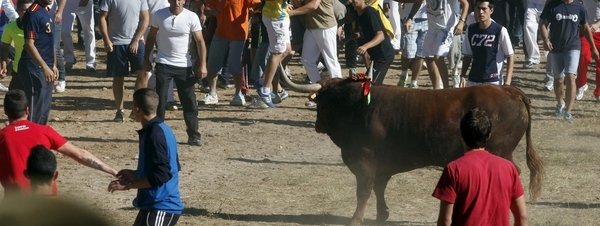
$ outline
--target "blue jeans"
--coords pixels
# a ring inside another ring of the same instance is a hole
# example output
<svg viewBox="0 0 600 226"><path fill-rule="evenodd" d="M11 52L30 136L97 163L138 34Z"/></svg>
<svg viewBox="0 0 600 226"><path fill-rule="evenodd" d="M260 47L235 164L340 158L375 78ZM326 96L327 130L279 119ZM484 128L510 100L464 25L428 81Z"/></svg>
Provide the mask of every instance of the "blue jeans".
<svg viewBox="0 0 600 226"><path fill-rule="evenodd" d="M267 60L270 54L268 50L269 46L269 43L264 42L260 42L258 46L254 60L252 63L252 70L250 74L250 80L255 81L255 82L254 86L258 89L264 85L263 76L266 65Z"/></svg>
<svg viewBox="0 0 600 226"><path fill-rule="evenodd" d="M550 52L548 55L548 63L551 67L553 76L555 79L559 79L565 76L565 74L577 75L577 71L579 64L580 50L569 50L565 51L556 53Z"/></svg>
<svg viewBox="0 0 600 226"><path fill-rule="evenodd" d="M66 78L63 52L60 46L61 38L62 26L61 24L57 24L55 23L52 30L53 38L54 43L53 43L56 55L56 64L59 73L58 80L61 81L65 81Z"/></svg>

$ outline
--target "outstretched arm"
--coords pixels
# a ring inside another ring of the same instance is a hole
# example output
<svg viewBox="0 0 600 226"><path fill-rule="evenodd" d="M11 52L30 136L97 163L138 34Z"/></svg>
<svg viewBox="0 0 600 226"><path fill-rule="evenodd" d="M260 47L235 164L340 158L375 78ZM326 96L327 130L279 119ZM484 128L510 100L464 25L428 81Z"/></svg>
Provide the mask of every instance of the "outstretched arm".
<svg viewBox="0 0 600 226"><path fill-rule="evenodd" d="M81 164L94 169L102 171L109 174L113 176L117 176L117 171L110 166L106 164L100 160L95 156L86 150L85 150L74 145L68 142L56 150L59 152L75 160Z"/></svg>

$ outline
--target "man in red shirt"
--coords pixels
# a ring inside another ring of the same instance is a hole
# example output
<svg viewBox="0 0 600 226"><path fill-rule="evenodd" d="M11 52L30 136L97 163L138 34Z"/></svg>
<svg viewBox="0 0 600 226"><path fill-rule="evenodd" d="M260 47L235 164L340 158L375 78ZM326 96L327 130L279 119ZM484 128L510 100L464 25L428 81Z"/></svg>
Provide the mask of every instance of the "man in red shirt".
<svg viewBox="0 0 600 226"><path fill-rule="evenodd" d="M93 154L70 143L53 129L49 126L37 124L27 120L29 111L27 98L23 90L14 89L8 92L4 99L4 109L5 113L8 117L10 124L0 131L0 181L5 190L5 194L18 191L30 192L30 181L25 177L24 172L31 149L37 145L41 145L49 149L54 150L67 156L88 167L102 171L116 177L117 171L97 158Z"/></svg>
<svg viewBox="0 0 600 226"><path fill-rule="evenodd" d="M492 154L484 150L491 131L491 122L485 111L475 108L467 113L461 121L461 134L468 149L463 156L451 162L446 166L440 179L433 193L434 197L440 199L440 210L438 220L438 225L494 225L498 226L509 225L509 209L515 218L515 225L527 225L527 213L523 189L517 169L512 162Z"/></svg>

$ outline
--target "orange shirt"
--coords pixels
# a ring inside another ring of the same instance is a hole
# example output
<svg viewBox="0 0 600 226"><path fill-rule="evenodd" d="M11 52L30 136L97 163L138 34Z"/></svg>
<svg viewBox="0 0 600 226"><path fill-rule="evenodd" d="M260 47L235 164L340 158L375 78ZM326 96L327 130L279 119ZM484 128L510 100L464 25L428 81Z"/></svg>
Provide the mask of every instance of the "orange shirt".
<svg viewBox="0 0 600 226"><path fill-rule="evenodd" d="M219 11L216 16L217 26L215 34L226 40L235 41L244 41L248 38L249 14L249 10L254 6L260 4L260 0L209 0L207 6L212 9L218 9Z"/></svg>

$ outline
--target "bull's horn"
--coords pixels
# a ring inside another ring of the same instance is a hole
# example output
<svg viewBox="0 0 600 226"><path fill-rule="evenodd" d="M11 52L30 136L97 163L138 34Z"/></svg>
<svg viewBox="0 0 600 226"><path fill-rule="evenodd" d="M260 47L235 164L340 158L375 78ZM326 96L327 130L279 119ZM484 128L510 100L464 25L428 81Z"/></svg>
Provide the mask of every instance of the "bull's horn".
<svg viewBox="0 0 600 226"><path fill-rule="evenodd" d="M289 76L284 68L280 63L278 69L278 70L280 77L280 82L285 85L290 89L298 92L309 93L313 93L320 89L321 85L317 83L313 84L297 84L290 80Z"/></svg>

